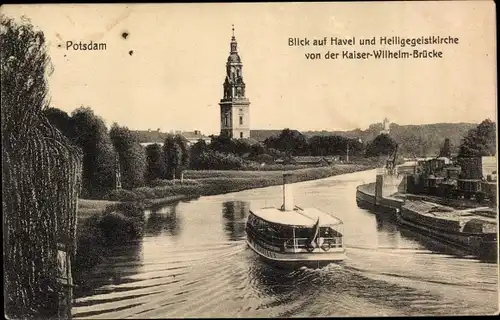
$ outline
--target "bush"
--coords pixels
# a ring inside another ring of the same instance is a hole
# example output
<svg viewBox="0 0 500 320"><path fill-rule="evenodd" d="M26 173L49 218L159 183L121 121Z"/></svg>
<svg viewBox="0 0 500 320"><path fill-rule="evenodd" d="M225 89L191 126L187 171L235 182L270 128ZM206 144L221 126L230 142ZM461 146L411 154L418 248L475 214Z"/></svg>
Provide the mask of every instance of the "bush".
<svg viewBox="0 0 500 320"><path fill-rule="evenodd" d="M144 227L145 223L144 218L144 208L141 204L130 203L119 203L107 206L104 213L97 213L86 219L78 226L77 233L77 248L74 267L78 277L78 272L92 267L104 261L106 253L106 247L112 244L123 243L140 238L143 234Z"/></svg>
<svg viewBox="0 0 500 320"><path fill-rule="evenodd" d="M141 187L139 188L133 189L131 192L135 193L137 197L138 198L142 200L147 199L151 199L156 197L156 193L155 193L154 189L153 189L149 187Z"/></svg>
<svg viewBox="0 0 500 320"><path fill-rule="evenodd" d="M259 163L272 164L274 161L274 157L268 154L260 154L256 156L255 156L254 160Z"/></svg>
<svg viewBox="0 0 500 320"><path fill-rule="evenodd" d="M123 212L110 212L104 214L99 221L98 227L102 233L104 244L111 244L122 243L140 238L143 232L144 220L137 218L127 217Z"/></svg>
<svg viewBox="0 0 500 320"><path fill-rule="evenodd" d="M136 219L142 219L144 215L144 212L145 208L142 204L126 202L122 202L107 206L105 210L105 213L119 212L123 214L127 217L133 218Z"/></svg>
<svg viewBox="0 0 500 320"><path fill-rule="evenodd" d="M106 197L107 200L115 201L119 201L123 202L128 201L137 201L141 200L136 193L130 190L122 189L118 189L110 191Z"/></svg>
<svg viewBox="0 0 500 320"><path fill-rule="evenodd" d="M204 170L226 170L237 169L241 168L245 165L245 161L241 158L233 154L229 153L222 153L217 151L209 150L208 151L202 152L196 160L196 165L195 163L194 168Z"/></svg>
<svg viewBox="0 0 500 320"><path fill-rule="evenodd" d="M151 187L164 186L171 186L179 184L181 184L180 180L173 180L155 179L157 180L153 180L150 184ZM198 185L199 183L198 181L191 179L184 179L182 183L182 185Z"/></svg>

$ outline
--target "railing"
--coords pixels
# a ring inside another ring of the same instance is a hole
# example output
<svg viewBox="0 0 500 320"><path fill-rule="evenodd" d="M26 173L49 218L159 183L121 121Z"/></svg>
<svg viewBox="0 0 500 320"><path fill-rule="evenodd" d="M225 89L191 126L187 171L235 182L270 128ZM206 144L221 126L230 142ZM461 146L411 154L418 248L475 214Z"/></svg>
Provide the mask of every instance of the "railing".
<svg viewBox="0 0 500 320"><path fill-rule="evenodd" d="M292 249L295 251L299 249L313 249L315 248L309 245L308 238L289 238L285 243L285 248ZM320 237L323 241L320 247L329 248L327 249L334 248L341 248L343 245L343 237Z"/></svg>
<svg viewBox="0 0 500 320"><path fill-rule="evenodd" d="M278 250L282 252L296 252L302 250L306 250L310 252L314 251L315 247L314 247L308 242L308 238L285 238L275 237L263 234L259 234L250 228L247 228L247 233L252 237L258 239L262 246L268 249L273 250ZM343 239L340 235L339 237L320 237L323 241L319 247L324 251L327 251L333 248L341 248L343 245Z"/></svg>

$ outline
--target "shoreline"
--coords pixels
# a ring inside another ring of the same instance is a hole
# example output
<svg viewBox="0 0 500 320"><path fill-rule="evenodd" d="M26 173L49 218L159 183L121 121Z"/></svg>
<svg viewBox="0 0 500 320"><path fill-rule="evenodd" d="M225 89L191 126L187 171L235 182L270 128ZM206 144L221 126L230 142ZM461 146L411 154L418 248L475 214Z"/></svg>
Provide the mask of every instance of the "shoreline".
<svg viewBox="0 0 500 320"><path fill-rule="evenodd" d="M133 202L142 204L145 208L149 208L172 203L179 201L195 199L204 196L220 195L248 190L281 185L283 171L243 171L229 170L225 171L211 170L205 171L188 171L184 184L177 180L173 183L162 186L137 188L132 190L118 190L111 196L109 200L82 200L88 202L93 202L103 210L107 204L114 204L128 202ZM323 179L335 176L374 169L377 166L352 164L352 165L333 166L302 168L290 171L294 173L294 183ZM98 213L98 209L94 208L94 213Z"/></svg>
<svg viewBox="0 0 500 320"><path fill-rule="evenodd" d="M265 171L208 170L204 171L188 171L185 183L178 182L163 186L138 188L133 190L119 190L114 199L101 200L87 199L78 199L77 219L82 222L90 218L95 218L103 215L110 207L126 203L134 203L148 209L181 201L197 199L203 196L211 196L239 192L247 190L277 186L282 184L282 171ZM289 170L295 174L294 183L317 180L351 173L375 169L376 165L348 164L343 165L303 168Z"/></svg>

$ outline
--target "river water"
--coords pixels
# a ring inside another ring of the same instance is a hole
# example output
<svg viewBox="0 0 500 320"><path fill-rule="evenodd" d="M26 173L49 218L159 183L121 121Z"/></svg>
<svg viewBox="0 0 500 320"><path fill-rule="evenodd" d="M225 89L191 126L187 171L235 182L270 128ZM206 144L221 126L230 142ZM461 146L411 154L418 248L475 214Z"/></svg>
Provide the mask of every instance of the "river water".
<svg viewBox="0 0 500 320"><path fill-rule="evenodd" d="M280 270L265 264L246 246L244 226L249 210L271 205L281 206L281 186L263 188L216 196L212 196L166 206L158 210L146 212L146 236L140 241L110 248L105 261L87 276L92 288L76 299L73 308L73 317L103 319L120 318L219 317L367 316L495 314L498 309L498 264L480 262L437 242L400 227L356 206L355 191L357 185L375 181L375 170L294 184L294 204L304 207L314 206L338 216L343 220L348 259L340 264L332 264L321 269Z"/></svg>

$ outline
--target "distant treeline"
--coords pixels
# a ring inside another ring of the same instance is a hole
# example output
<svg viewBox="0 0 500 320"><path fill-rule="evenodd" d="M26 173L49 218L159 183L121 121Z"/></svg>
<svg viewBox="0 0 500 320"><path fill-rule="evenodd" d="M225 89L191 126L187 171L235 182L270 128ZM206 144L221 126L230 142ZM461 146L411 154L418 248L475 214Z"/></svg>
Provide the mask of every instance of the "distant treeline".
<svg viewBox="0 0 500 320"><path fill-rule="evenodd" d="M443 144L443 139L448 138L450 141L451 153L457 154L463 139L471 129L477 128L478 123L442 123L418 125L399 125L393 122L390 126L390 135L399 145L398 153L405 157L420 156L418 157L433 156L439 152ZM346 131L303 131L304 136L308 138L315 136L340 136L352 139L360 139L363 141L370 141L380 134L383 127L382 123L371 124L366 130L357 129ZM271 136L275 136L279 134L280 130L251 130L251 137L258 140L263 140Z"/></svg>

